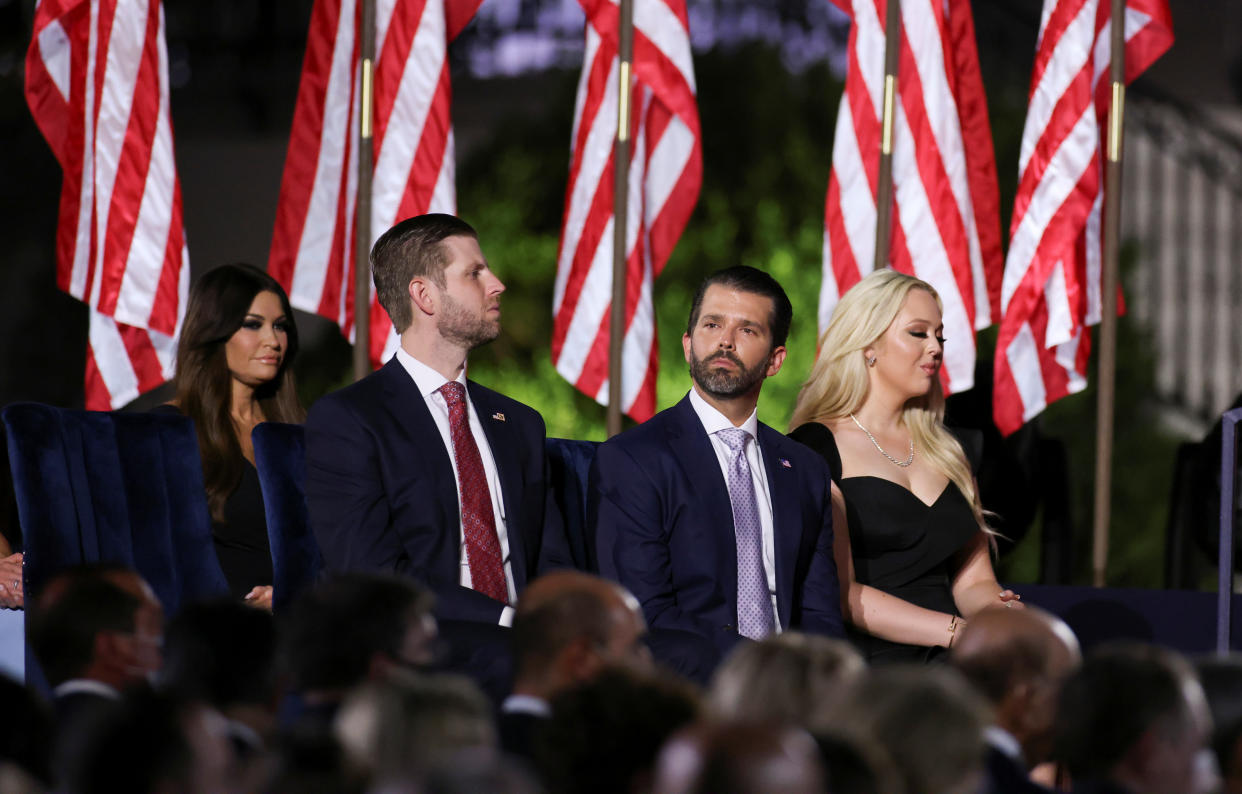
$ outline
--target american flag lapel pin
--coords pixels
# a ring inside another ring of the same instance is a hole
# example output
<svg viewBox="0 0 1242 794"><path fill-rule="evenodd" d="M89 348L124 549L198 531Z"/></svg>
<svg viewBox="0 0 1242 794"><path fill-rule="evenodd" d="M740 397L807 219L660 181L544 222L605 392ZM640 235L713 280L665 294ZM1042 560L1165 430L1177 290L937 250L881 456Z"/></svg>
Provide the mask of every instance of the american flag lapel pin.
<svg viewBox="0 0 1242 794"><path fill-rule="evenodd" d="M500 412L497 412L492 415L493 419L501 422L505 422L506 418L504 414Z"/></svg>
<svg viewBox="0 0 1242 794"><path fill-rule="evenodd" d="M782 467L789 469L792 469L792 465L788 459L784 458L780 458L779 460Z"/></svg>

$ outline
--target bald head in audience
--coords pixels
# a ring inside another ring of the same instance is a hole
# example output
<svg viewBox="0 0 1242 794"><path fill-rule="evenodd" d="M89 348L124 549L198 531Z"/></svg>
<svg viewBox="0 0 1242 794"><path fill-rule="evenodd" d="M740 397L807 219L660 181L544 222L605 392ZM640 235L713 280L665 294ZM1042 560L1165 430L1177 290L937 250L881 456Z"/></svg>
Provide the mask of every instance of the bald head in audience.
<svg viewBox="0 0 1242 794"><path fill-rule="evenodd" d="M994 707L994 724L1018 741L1027 767L1044 762L1050 757L1057 701L1063 681L1082 663L1079 645L1073 631L1058 617L1035 607L1020 610L1000 608L984 610L972 618L964 633L952 649L952 663Z"/></svg>
<svg viewBox="0 0 1242 794"><path fill-rule="evenodd" d="M548 700L568 687L589 680L606 667L650 667L651 658L645 643L646 626L638 601L620 584L576 571L556 571L536 579L526 590L518 603L512 630L512 639L516 671L513 693Z"/></svg>
<svg viewBox="0 0 1242 794"><path fill-rule="evenodd" d="M653 794L765 794L770 791L787 794L817 794L826 790L823 770L816 745L810 736L801 729L772 723L752 722L702 723L682 732L671 739L659 755Z"/></svg>

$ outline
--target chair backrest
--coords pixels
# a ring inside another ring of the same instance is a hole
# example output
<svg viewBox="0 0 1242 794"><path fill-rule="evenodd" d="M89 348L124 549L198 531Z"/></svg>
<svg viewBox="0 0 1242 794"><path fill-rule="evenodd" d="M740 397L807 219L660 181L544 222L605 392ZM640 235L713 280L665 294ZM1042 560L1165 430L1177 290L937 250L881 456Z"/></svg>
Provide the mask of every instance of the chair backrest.
<svg viewBox="0 0 1242 794"><path fill-rule="evenodd" d="M255 457L264 504L274 572L273 609L278 612L288 607L302 590L314 582L323 568L322 554L310 527L305 494L306 465L304 428L300 425L271 422L265 422L256 426L252 433Z"/></svg>
<svg viewBox="0 0 1242 794"><path fill-rule="evenodd" d="M27 599L37 595L49 578L65 567L90 562L114 562L134 567L150 584L170 616L188 601L227 596L229 590L214 550L196 435L191 420L179 415L93 412L60 408L34 403L8 405L2 414L23 537L25 590Z"/></svg>
<svg viewBox="0 0 1242 794"><path fill-rule="evenodd" d="M600 442L552 438L547 438L546 449L550 470L550 487L562 515L573 561L578 570L597 572L594 537L590 530L593 524L591 515L589 474Z"/></svg>

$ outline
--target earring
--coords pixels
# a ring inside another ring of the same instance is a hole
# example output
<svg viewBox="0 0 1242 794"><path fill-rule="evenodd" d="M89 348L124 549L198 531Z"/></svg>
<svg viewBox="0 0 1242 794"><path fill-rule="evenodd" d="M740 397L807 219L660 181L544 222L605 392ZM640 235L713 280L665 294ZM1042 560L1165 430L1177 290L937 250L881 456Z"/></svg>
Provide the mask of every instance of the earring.
<svg viewBox="0 0 1242 794"><path fill-rule="evenodd" d="M867 359L867 367L874 367L878 359L874 356L872 356Z"/></svg>

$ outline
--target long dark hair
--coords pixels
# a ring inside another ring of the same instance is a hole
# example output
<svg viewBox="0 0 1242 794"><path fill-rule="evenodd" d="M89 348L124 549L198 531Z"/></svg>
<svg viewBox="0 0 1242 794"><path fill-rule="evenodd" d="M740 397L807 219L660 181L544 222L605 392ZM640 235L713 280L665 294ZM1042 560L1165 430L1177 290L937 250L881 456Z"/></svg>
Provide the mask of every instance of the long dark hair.
<svg viewBox="0 0 1242 794"><path fill-rule="evenodd" d="M209 506L213 519L222 522L225 502L240 482L244 458L230 412L232 382L224 345L242 325L257 294L270 291L278 296L287 321L287 345L280 370L274 380L259 387L256 392L265 420L284 422L301 422L306 414L298 399L291 365L299 347L289 299L281 285L264 271L245 263L219 266L200 277L191 290L178 346L175 377L176 401L181 411L195 421Z"/></svg>

